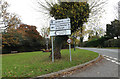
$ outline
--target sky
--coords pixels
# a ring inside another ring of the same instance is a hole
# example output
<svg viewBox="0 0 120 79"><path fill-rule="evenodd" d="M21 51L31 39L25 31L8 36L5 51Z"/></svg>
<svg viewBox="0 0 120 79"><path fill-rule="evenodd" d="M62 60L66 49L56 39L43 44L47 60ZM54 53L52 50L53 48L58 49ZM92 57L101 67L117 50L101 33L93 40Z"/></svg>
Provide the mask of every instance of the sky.
<svg viewBox="0 0 120 79"><path fill-rule="evenodd" d="M45 27L49 27L49 22L51 18L47 18L47 15L46 15L42 13L37 11L39 10L43 11L44 10L40 8L39 9L37 4L36 1L38 0L7 0L8 4L10 5L8 9L10 11L8 12L14 13L20 16L21 19L23 23L30 25L35 25L37 28L38 32L42 31L41 30L41 28ZM112 21L116 18L117 12L117 10L114 10L117 8L118 2L119 1L120 1L120 0L112 0L108 0L108 2L104 8L105 12L103 13L101 18L100 19L100 27L102 27L105 31L106 27L106 24L110 23ZM42 1L44 0L40 0Z"/></svg>

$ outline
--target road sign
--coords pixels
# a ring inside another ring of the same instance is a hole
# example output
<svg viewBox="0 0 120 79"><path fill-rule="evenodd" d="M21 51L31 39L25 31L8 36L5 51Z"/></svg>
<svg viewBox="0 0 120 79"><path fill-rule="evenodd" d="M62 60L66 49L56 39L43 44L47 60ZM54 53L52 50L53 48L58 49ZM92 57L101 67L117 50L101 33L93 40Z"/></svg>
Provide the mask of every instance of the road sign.
<svg viewBox="0 0 120 79"><path fill-rule="evenodd" d="M68 19L64 19L52 20L50 22L50 36L54 36L63 35L71 35L71 29L70 31L71 27L70 22L70 18L66 18Z"/></svg>
<svg viewBox="0 0 120 79"><path fill-rule="evenodd" d="M70 23L70 18L65 18L67 19L62 19L52 20L50 21L50 25L53 25L57 23Z"/></svg>
<svg viewBox="0 0 120 79"><path fill-rule="evenodd" d="M50 31L50 36L54 36L61 35L71 35L71 30L60 30L58 31Z"/></svg>
<svg viewBox="0 0 120 79"><path fill-rule="evenodd" d="M68 19L63 19L55 20L51 20L50 25L50 31L53 30L70 30L71 28L70 22L70 18L66 18Z"/></svg>
<svg viewBox="0 0 120 79"><path fill-rule="evenodd" d="M69 39L66 41L70 44L71 43L71 39Z"/></svg>
<svg viewBox="0 0 120 79"><path fill-rule="evenodd" d="M51 31L54 30L70 30L71 26L70 23L59 23L51 25L50 29Z"/></svg>
<svg viewBox="0 0 120 79"><path fill-rule="evenodd" d="M55 36L62 35L71 35L71 29L70 31L71 27L70 22L70 18L66 18L68 19L64 19L52 20L50 22L50 36ZM71 44L71 39L68 39L69 46L70 56L70 61L72 61L71 56L71 47L70 42ZM54 58L53 45L53 37L52 38L52 62L54 62ZM70 37L69 36L69 38L70 38Z"/></svg>

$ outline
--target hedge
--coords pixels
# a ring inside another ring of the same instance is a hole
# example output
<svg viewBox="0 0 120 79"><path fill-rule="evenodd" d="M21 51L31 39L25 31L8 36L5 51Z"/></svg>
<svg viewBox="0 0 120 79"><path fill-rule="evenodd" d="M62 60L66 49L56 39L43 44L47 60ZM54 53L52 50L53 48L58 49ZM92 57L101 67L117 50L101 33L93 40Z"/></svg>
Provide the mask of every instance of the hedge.
<svg viewBox="0 0 120 79"><path fill-rule="evenodd" d="M106 41L104 43L105 48L106 47L120 47L120 39L110 39Z"/></svg>

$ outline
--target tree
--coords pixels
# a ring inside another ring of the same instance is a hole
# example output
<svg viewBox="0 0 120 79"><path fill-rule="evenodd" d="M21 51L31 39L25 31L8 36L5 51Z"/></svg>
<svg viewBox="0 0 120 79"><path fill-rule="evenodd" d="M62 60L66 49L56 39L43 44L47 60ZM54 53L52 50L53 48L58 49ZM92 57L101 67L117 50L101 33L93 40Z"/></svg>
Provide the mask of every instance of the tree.
<svg viewBox="0 0 120 79"><path fill-rule="evenodd" d="M120 34L120 21L119 20L115 20L110 23L112 24L107 24L106 27L107 25L106 30L106 34L107 36L112 38L116 37L119 38Z"/></svg>
<svg viewBox="0 0 120 79"><path fill-rule="evenodd" d="M104 7L105 7L108 1L109 0L88 0L88 1L90 8L91 13L89 15L88 22L86 23L85 24L87 28L88 29L84 29L87 30L87 35L88 33L90 38L91 37L95 35L97 32L98 36L102 37L100 36L102 36L106 33L104 31L101 27L101 23L99 22L102 20L99 20L103 17L101 15L105 13Z"/></svg>
<svg viewBox="0 0 120 79"><path fill-rule="evenodd" d="M45 3L44 3L39 0L38 1L39 9L41 10L36 10L38 11L45 14L46 15L48 15L48 17L54 17L56 19L60 19L69 17L71 19L72 33L78 30L81 30L82 32L82 28L81 28L84 22L87 22L88 16L89 18L89 14L91 11L92 15L92 16L96 16L94 15L99 14L99 12L102 8L100 6L105 3L100 1L102 0L92 0L92 3L91 1L89 6L88 2L61 2L57 1L57 3L55 0L52 2L53 1L49 1L45 0ZM55 43L55 45L59 45L60 46L55 46L56 48L54 49L55 57L57 59L61 58L60 49L61 51L62 41L63 43L62 39L63 41L63 37L65 41L67 38L67 36L59 36L55 37L54 45ZM45 10L42 10L43 8ZM41 7L42 9L40 9ZM60 41L57 41L58 40Z"/></svg>
<svg viewBox="0 0 120 79"><path fill-rule="evenodd" d="M16 29L19 25L21 22L20 18L15 14L7 12L7 7L10 5L8 3L2 0L0 2L1 3L0 6L1 11L0 12L0 29L3 30L10 31L12 29Z"/></svg>
<svg viewBox="0 0 120 79"><path fill-rule="evenodd" d="M99 38L104 35L105 31L101 28L99 27L95 28L94 26L93 30L91 27L88 31L88 40L90 40L94 38Z"/></svg>
<svg viewBox="0 0 120 79"><path fill-rule="evenodd" d="M41 29L41 34L44 38L48 35L49 37L50 28L44 27Z"/></svg>
<svg viewBox="0 0 120 79"><path fill-rule="evenodd" d="M10 53L10 51L14 51L13 50L21 52L26 51L33 51L42 49L44 46L44 40L37 30L36 31L36 26L27 25L25 24L21 24L17 29L13 29L10 31L4 32L3 35L2 39L3 53Z"/></svg>
<svg viewBox="0 0 120 79"><path fill-rule="evenodd" d="M19 28L16 30L21 34L22 34L23 39L21 39L21 46L25 46L23 47L27 49L29 46L29 50L31 48L30 52L32 50L39 50L44 47L44 40L37 30L36 31L36 26L29 25L25 24L21 24Z"/></svg>
<svg viewBox="0 0 120 79"><path fill-rule="evenodd" d="M118 12L118 20L120 20L120 0L118 3L118 10L117 8ZM117 12L116 11L116 13L117 13Z"/></svg>
<svg viewBox="0 0 120 79"><path fill-rule="evenodd" d="M83 41L85 34L86 36L89 30L86 30L86 26L84 25L81 27L82 29L75 32L77 37L79 37L80 38L79 43L80 46L82 46Z"/></svg>
<svg viewBox="0 0 120 79"><path fill-rule="evenodd" d="M79 36L80 38L79 42L80 40L79 45L82 46L83 40L85 36L88 36L88 40L90 40L94 38L99 38L104 35L104 30L102 28L98 27L92 27L88 28L87 25L84 24L82 28L82 33L81 30L79 30L75 32L78 38Z"/></svg>
<svg viewBox="0 0 120 79"><path fill-rule="evenodd" d="M112 7L114 7L113 13L114 15L114 19L116 19L120 20L120 1L118 1L120 0L116 1L116 4Z"/></svg>
<svg viewBox="0 0 120 79"><path fill-rule="evenodd" d="M55 18L56 19L60 19L69 17L71 21L71 31L72 33L81 28L84 22L87 22L87 18L89 17L89 11L90 13L89 8L89 4L86 2L60 2L58 6L58 4L53 5L53 7L52 7L50 12L51 16ZM57 59L61 58L60 50L61 50L62 45L63 41L65 41L69 38L66 36L57 36L55 37L54 46L55 46L54 50L55 58Z"/></svg>
<svg viewBox="0 0 120 79"><path fill-rule="evenodd" d="M15 30L14 30L7 32L3 32L2 35L2 46L3 52L1 53L10 53L10 51L17 50L20 44L20 39L22 39L22 35Z"/></svg>

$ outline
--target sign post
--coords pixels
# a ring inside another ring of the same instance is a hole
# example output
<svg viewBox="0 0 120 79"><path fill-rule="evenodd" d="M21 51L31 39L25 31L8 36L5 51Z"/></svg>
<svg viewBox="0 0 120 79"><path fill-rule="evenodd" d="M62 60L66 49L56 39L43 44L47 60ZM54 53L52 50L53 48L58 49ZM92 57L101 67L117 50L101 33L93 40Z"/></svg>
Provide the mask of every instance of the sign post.
<svg viewBox="0 0 120 79"><path fill-rule="evenodd" d="M70 56L70 61L72 61L71 54L71 44L69 44L69 48Z"/></svg>
<svg viewBox="0 0 120 79"><path fill-rule="evenodd" d="M46 43L46 50L48 50L49 38L47 33L45 33Z"/></svg>
<svg viewBox="0 0 120 79"><path fill-rule="evenodd" d="M52 62L54 62L54 56L53 43L53 36L57 36L66 35L71 35L71 31L70 28L71 30L70 18L67 18L65 19L51 20L50 23L50 35L52 38L51 37L52 45ZM71 45L69 44L70 57L70 61L72 61L71 56ZM70 38L70 37L69 36L69 38ZM71 42L71 39L70 40Z"/></svg>
<svg viewBox="0 0 120 79"><path fill-rule="evenodd" d="M69 49L70 55L70 61L72 61L71 54L71 43L70 45L71 42L70 35L69 38L67 41L69 45Z"/></svg>
<svg viewBox="0 0 120 79"><path fill-rule="evenodd" d="M53 37L51 38L52 44L52 62L54 62L54 55L53 44Z"/></svg>

